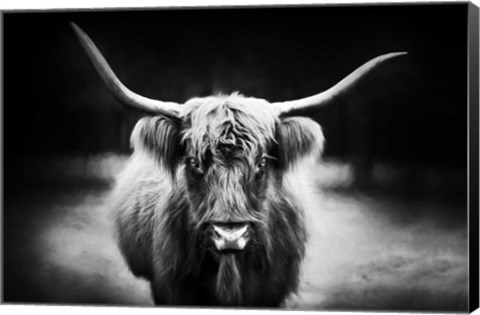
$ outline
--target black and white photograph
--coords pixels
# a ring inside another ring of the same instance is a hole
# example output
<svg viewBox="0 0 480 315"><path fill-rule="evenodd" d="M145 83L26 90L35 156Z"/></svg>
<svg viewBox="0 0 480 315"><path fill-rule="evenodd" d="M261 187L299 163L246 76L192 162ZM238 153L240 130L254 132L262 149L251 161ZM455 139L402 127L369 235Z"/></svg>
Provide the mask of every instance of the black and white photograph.
<svg viewBox="0 0 480 315"><path fill-rule="evenodd" d="M478 307L478 6L468 2L301 5L25 10L2 11L3 204L2 209L2 304L308 310L314 311L467 312Z"/></svg>

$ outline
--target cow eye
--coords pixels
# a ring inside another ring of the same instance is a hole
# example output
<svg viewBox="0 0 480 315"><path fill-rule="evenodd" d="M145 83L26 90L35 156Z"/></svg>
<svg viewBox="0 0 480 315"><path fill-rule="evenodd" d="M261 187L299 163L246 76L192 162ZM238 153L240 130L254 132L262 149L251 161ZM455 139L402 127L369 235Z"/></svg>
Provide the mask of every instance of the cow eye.
<svg viewBox="0 0 480 315"><path fill-rule="evenodd" d="M257 165L258 170L260 170L264 168L267 164L267 160L266 157L262 157L262 158Z"/></svg>
<svg viewBox="0 0 480 315"><path fill-rule="evenodd" d="M202 171L201 166L198 160L194 158L189 158L188 162L191 168L195 170L196 171L201 173Z"/></svg>

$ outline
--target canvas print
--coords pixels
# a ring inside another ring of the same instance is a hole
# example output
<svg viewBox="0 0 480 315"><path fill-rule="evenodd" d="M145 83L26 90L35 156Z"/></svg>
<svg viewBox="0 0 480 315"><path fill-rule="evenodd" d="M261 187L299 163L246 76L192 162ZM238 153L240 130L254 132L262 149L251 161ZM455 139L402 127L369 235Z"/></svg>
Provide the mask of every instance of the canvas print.
<svg viewBox="0 0 480 315"><path fill-rule="evenodd" d="M163 307L277 308L307 310L468 311L470 287L468 209L468 25L470 4L450 4L405 5L182 8L23 12L3 12L4 158L3 251L3 302L25 304L117 305Z"/></svg>

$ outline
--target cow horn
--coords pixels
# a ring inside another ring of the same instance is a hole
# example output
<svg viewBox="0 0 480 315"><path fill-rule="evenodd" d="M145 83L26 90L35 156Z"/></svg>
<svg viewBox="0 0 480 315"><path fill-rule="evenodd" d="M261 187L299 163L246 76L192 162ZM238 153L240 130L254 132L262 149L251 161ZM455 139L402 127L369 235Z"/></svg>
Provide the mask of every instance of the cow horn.
<svg viewBox="0 0 480 315"><path fill-rule="evenodd" d="M71 25L80 41L81 44L86 51L91 61L112 94L122 103L148 113L155 114L162 114L172 116L178 116L179 112L179 104L172 102L165 102L144 97L133 92L123 85L117 77L103 56L88 35L79 27L75 23L71 22Z"/></svg>
<svg viewBox="0 0 480 315"><path fill-rule="evenodd" d="M272 103L278 107L280 115L286 115L298 110L299 110L323 106L333 99L343 94L352 87L363 77L386 61L393 58L407 54L407 52L394 52L379 56L367 62L358 68L335 85L329 89L321 93L308 97L296 100Z"/></svg>

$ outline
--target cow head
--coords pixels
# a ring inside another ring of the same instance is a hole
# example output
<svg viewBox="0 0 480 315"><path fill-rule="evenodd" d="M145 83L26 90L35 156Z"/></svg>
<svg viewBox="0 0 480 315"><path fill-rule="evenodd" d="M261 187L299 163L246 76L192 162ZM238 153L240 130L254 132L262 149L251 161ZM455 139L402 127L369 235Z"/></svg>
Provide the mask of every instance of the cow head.
<svg viewBox="0 0 480 315"><path fill-rule="evenodd" d="M320 154L323 146L323 136L320 126L310 119L299 117L307 109L325 105L351 88L365 75L387 60L406 53L390 53L370 60L327 91L298 100L272 103L262 99L250 98L237 94L192 99L184 104L149 99L132 92L121 83L89 37L73 23L73 28L96 68L109 89L122 103L153 115L139 121L132 134L132 139L135 149L149 152L171 176L173 182L181 180L188 191L189 217L199 234L202 246L218 258L224 254L254 251L262 246L262 235L259 231L265 230L265 217L270 216L268 203L272 196L284 193L281 188L282 174L304 157Z"/></svg>
<svg viewBox="0 0 480 315"><path fill-rule="evenodd" d="M137 124L132 134L132 141L136 151L149 152L170 175L174 182L182 181L188 192L189 212L190 221L201 235L200 240L203 247L217 258L221 255L244 251L251 252L259 249L265 243L265 236L261 234L269 228L265 226L270 214L269 201L279 199L273 195L282 193L282 179L284 172L304 157L319 155L323 147L323 136L320 126L310 119L301 117L279 117L277 108L263 99L249 98L235 94L192 99L183 105L178 115L174 117L162 114L141 119Z"/></svg>

